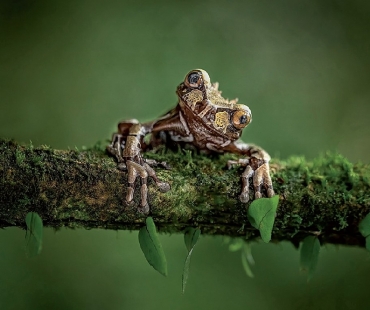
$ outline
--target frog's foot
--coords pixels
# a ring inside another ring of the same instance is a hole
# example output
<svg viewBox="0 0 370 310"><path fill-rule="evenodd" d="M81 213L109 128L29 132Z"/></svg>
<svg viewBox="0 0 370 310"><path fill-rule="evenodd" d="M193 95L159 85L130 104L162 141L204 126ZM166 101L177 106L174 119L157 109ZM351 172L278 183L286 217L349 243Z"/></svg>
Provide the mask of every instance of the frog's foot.
<svg viewBox="0 0 370 310"><path fill-rule="evenodd" d="M253 177L253 185L255 193L255 199L262 198L262 191L261 193L262 185L266 190L266 196L270 198L275 194L273 189L272 182L269 171L269 166L268 162L262 163L254 170L249 163L250 159L240 159L238 160L229 160L227 164L229 169L233 166L236 165L246 166L246 168L242 174L241 178L242 180L242 190L239 198L241 202L245 203L249 201L249 179Z"/></svg>
<svg viewBox="0 0 370 310"><path fill-rule="evenodd" d="M167 192L170 188L169 184L165 182L161 182L156 175L154 170L146 163L142 165L130 159L126 160L126 164L128 172L128 184L126 198L126 204L130 206L134 204L133 199L134 199L135 183L137 176L140 176L141 180L140 197L140 204L138 207L138 211L144 214L149 214L149 206L147 200L148 193L147 180L148 176L152 177L156 183L159 188L160 192Z"/></svg>

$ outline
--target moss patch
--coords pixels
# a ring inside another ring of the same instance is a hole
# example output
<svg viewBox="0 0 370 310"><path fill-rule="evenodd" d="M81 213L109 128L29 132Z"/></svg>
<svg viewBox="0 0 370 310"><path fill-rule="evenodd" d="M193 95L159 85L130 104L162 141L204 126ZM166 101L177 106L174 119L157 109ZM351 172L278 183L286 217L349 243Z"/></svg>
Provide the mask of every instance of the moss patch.
<svg viewBox="0 0 370 310"><path fill-rule="evenodd" d="M54 150L47 146L20 145L10 140L0 140L0 187L0 220L2 226L15 225L24 225L24 216L31 211L39 213L45 224L54 226L123 228L129 226L133 228L139 227L146 217L137 212L136 206L127 207L124 203L126 192L126 173L118 170L115 161L105 153L103 144L98 144L91 149L73 150ZM357 234L358 223L370 212L370 170L368 165L351 163L340 154L327 153L309 162L304 157L291 157L284 161L275 159L271 163L273 181L275 192L281 196L272 238L294 238L305 232L314 231L326 235L334 236L338 232L352 234ZM146 158L168 163L173 169L155 168L158 177L172 185L168 193L160 193L153 182L149 180L149 201L151 208L151 213L160 230L177 231L189 226L200 227L205 234L221 234L235 236L257 236L258 232L249 224L247 217L247 209L250 203L244 204L237 199L241 189L240 178L243 168L237 167L228 170L226 164L228 159L237 159L236 155L230 154L210 156L187 150L172 151L162 147L144 154ZM137 189L135 199L138 204L139 193Z"/></svg>

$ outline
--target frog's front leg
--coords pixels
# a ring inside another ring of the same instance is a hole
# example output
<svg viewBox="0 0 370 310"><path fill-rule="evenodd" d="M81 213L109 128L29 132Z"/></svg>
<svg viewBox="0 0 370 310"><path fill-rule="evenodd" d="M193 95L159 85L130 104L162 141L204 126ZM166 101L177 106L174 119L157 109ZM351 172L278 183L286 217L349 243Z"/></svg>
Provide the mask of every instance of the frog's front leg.
<svg viewBox="0 0 370 310"><path fill-rule="evenodd" d="M242 181L242 190L239 198L241 202L248 202L249 198L249 179L252 178L253 180L253 185L255 193L255 199L262 198L262 187L264 187L266 192L266 197L272 197L274 194L269 165L270 157L266 151L259 147L253 145L249 145L241 142L237 142L230 145L230 152L236 153L247 156L247 157L235 161L231 160L228 161L228 165L229 169L232 165L238 164L246 167L241 177Z"/></svg>
<svg viewBox="0 0 370 310"><path fill-rule="evenodd" d="M164 192L168 191L170 187L168 183L162 182L158 179L153 169L146 163L141 154L142 148L141 144L144 136L151 132L151 124L142 125L142 124L134 122L120 123L119 128L119 134L113 136L111 145L107 147L108 152L117 157L118 162L125 165L128 175L128 184L126 198L126 205L132 205L133 203L135 188L135 181L139 175L141 182L140 192L141 190L140 200L140 204L138 208L139 211L145 214L149 213L149 206L147 200L148 191L147 184L147 180L148 176L152 177L161 191Z"/></svg>

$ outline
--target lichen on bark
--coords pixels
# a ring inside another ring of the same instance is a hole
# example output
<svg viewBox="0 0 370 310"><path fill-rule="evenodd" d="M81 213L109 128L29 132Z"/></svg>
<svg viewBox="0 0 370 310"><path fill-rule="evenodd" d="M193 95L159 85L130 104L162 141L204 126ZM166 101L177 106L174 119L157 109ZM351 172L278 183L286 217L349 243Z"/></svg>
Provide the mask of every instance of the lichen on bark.
<svg viewBox="0 0 370 310"><path fill-rule="evenodd" d="M115 161L105 153L104 148L98 145L88 150L56 150L46 146L35 147L31 145L24 146L9 140L0 140L0 227L13 226L25 227L25 215L31 211L37 212L44 221L44 225L57 228L62 226L73 227L120 229L137 229L143 225L145 217L137 211L136 206L128 207L123 204L126 191L126 173L117 170ZM318 234L322 244L326 242L359 245L365 245L364 238L358 233L358 224L370 211L370 167L364 164L352 164L340 154L325 154L311 161L301 157L291 157L286 160L273 159L271 165L274 188L280 199L273 232L273 240L289 240L296 243L309 233ZM149 180L149 201L151 208L151 214L161 232L179 232L189 226L201 228L203 234L215 234L252 239L258 237L258 231L251 226L247 218L247 209L249 205L239 201L241 168L226 169L226 161L237 157L231 154L207 156L186 150L175 152L162 148L145 153L145 157L167 162L173 168L169 170L156 168L157 174L161 179L171 184L171 191L161 194L153 182ZM138 190L134 201L138 202Z"/></svg>

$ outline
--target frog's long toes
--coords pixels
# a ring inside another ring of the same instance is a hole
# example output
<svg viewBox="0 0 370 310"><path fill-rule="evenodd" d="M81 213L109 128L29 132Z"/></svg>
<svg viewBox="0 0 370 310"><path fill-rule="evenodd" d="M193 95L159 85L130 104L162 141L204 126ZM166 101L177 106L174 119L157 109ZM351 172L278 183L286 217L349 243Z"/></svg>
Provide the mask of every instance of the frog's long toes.
<svg viewBox="0 0 370 310"><path fill-rule="evenodd" d="M249 194L246 192L242 193L241 193L239 197L240 201L243 203L247 203L249 200Z"/></svg>
<svg viewBox="0 0 370 310"><path fill-rule="evenodd" d="M170 185L168 183L164 182L159 182L157 183L159 190L163 193L164 193L170 190Z"/></svg>
<svg viewBox="0 0 370 310"><path fill-rule="evenodd" d="M126 200L126 205L130 206L131 205L135 202L133 202L134 193L134 189L132 185L131 187L131 183L130 185L127 189Z"/></svg>

